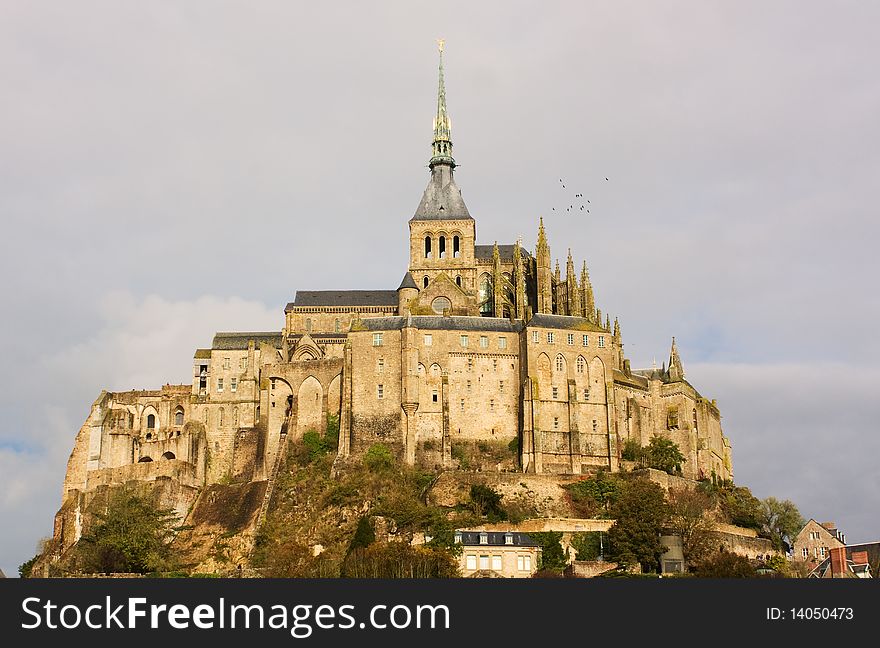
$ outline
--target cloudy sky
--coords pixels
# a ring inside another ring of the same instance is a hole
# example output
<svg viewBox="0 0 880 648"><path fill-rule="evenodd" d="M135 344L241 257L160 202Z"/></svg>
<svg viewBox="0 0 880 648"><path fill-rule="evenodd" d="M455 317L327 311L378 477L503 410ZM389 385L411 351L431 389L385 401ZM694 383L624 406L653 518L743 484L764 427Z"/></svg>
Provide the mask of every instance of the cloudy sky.
<svg viewBox="0 0 880 648"><path fill-rule="evenodd" d="M543 2L359 2L88 1L70 3L12 0L0 3L0 255L4 370L0 376L0 569L11 575L50 531L73 438L101 389L149 388L189 380L193 348L209 344L214 330L279 330L284 306L297 289L396 288L407 264L407 225L426 183L436 85L436 37L445 37L447 90L460 184L482 243L523 241L533 249L538 216L544 216L554 255L587 259L600 308L620 317L627 354L637 367L663 361L675 334L688 377L705 396L717 398L733 445L736 479L762 497L792 498L806 517L836 521L852 541L880 540L880 398L880 346L873 328L880 317L877 198L880 163L879 5L862 2ZM564 212L576 192L591 200L591 214Z"/></svg>

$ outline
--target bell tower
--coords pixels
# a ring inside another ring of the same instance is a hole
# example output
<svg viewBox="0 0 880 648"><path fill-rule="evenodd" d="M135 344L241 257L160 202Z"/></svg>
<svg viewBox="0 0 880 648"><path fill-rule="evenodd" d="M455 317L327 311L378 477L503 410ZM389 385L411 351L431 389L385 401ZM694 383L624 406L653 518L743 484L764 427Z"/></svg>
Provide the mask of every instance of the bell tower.
<svg viewBox="0 0 880 648"><path fill-rule="evenodd" d="M409 222L410 234L410 257L409 270L419 290L423 290L442 273L468 295L476 294L476 263L474 254L475 238L475 221L470 215L454 178L455 161L452 155L451 122L447 109L443 61L444 40L438 42L439 50L439 77L436 115L433 120L433 139L428 167L431 175L417 210Z"/></svg>

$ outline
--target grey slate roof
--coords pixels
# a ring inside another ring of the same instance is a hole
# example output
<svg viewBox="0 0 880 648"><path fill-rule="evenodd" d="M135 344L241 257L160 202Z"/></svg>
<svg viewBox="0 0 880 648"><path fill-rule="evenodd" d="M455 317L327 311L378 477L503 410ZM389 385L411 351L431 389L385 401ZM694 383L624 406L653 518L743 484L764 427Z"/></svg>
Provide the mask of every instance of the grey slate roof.
<svg viewBox="0 0 880 648"><path fill-rule="evenodd" d="M293 302L288 304L284 311L288 311L295 307L313 307L330 306L334 307L349 306L397 306L398 302L397 290L341 290L337 291L327 290L325 291L297 291Z"/></svg>
<svg viewBox="0 0 880 648"><path fill-rule="evenodd" d="M587 331L605 333L609 333L586 318L571 316L558 315L543 313L536 313L528 323L528 327L538 327Z"/></svg>
<svg viewBox="0 0 880 648"><path fill-rule="evenodd" d="M399 291L403 289L409 288L418 290L418 286L415 282L411 272L408 271L404 276L397 290Z"/></svg>
<svg viewBox="0 0 880 648"><path fill-rule="evenodd" d="M453 173L450 167L444 164L439 164L432 169L431 176L420 203L411 221L438 220L473 220L468 211L461 196L461 192L453 178Z"/></svg>
<svg viewBox="0 0 880 648"><path fill-rule="evenodd" d="M246 350L250 340L254 340L256 346L258 349L261 342L265 342L277 348L281 347L282 337L281 332L219 332L215 334L212 344L212 349L217 350Z"/></svg>
<svg viewBox="0 0 880 648"><path fill-rule="evenodd" d="M451 330L505 332L517 333L523 329L520 322L512 322L505 318L476 317L468 316L412 316L412 325L419 329L430 330ZM357 330L375 331L400 330L405 326L408 318L396 316L398 317L388 317L366 318L361 321Z"/></svg>
<svg viewBox="0 0 880 648"><path fill-rule="evenodd" d="M493 251L494 245L474 245L475 259L486 259L491 260L493 257ZM514 256L515 245L498 245L500 258L507 261L512 261ZM525 248L521 247L521 256L527 260L531 256Z"/></svg>
<svg viewBox="0 0 880 648"><path fill-rule="evenodd" d="M461 537L461 544L465 546L480 546L480 536L485 533L487 537L487 542L484 546L504 546L506 543L505 538L506 532L498 532L460 531ZM542 546L524 533L518 532L511 532L512 538L513 546L528 547L539 547Z"/></svg>

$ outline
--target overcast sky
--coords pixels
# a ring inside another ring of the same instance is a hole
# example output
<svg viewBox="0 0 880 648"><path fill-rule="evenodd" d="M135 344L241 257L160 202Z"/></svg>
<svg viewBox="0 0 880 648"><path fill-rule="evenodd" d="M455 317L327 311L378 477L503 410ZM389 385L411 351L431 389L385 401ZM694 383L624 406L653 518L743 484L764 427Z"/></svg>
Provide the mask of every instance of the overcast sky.
<svg viewBox="0 0 880 648"><path fill-rule="evenodd" d="M0 263L3 312L0 387L0 569L11 575L50 531L73 438L101 389L149 388L190 379L193 348L208 345L215 330L280 330L285 306L297 289L396 288L408 264L407 224L425 188L436 93L436 37L446 38L446 80L459 182L482 243L522 241L533 250L539 215L544 217L554 257L587 259L600 309L620 318L626 352L636 367L666 360L671 335L678 341L688 379L707 397L717 398L732 445L736 480L762 497L792 498L806 517L836 521L851 541L880 540L880 398L877 197L880 172L880 85L877 80L879 4L862 2L443 2L51 2L10 0L0 3ZM577 192L590 199L590 213L565 211Z"/></svg>

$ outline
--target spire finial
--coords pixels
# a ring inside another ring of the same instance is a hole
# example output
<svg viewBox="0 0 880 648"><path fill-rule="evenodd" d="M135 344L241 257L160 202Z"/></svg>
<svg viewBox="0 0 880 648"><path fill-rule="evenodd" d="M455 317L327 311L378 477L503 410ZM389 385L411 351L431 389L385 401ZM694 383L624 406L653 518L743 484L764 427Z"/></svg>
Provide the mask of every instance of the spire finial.
<svg viewBox="0 0 880 648"><path fill-rule="evenodd" d="M434 119L433 129L434 133L432 148L432 157L428 164L431 169L441 163L454 169L455 163L452 157L451 126L451 120L448 115L446 103L443 61L444 38L437 39L439 58L439 71L438 94L437 113Z"/></svg>

